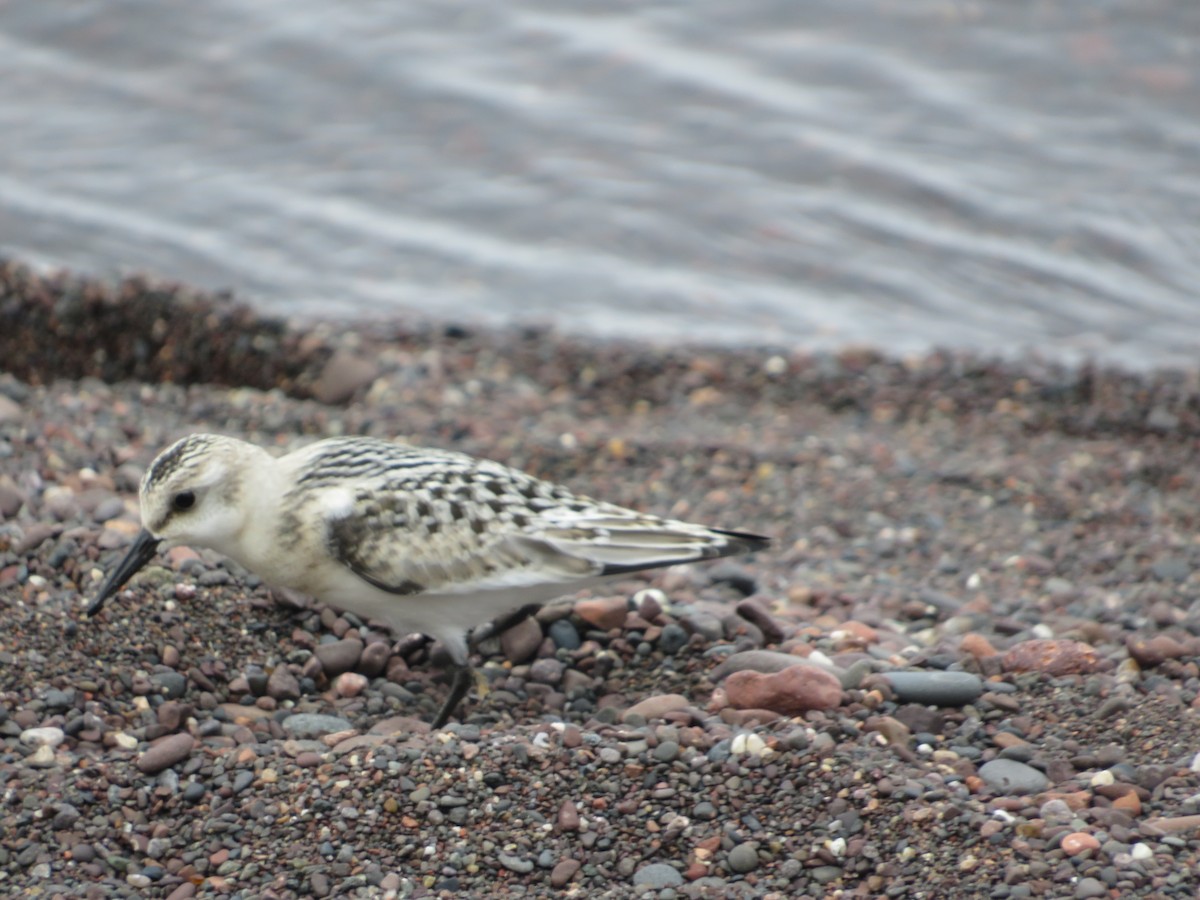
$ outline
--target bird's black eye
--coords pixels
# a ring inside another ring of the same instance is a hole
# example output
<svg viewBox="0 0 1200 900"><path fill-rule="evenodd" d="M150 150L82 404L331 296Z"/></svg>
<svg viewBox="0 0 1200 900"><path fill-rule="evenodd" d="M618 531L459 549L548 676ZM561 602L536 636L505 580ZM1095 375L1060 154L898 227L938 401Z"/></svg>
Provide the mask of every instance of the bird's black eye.
<svg viewBox="0 0 1200 900"><path fill-rule="evenodd" d="M197 498L192 490L178 492L172 499L173 508L178 511L184 511L193 507Z"/></svg>

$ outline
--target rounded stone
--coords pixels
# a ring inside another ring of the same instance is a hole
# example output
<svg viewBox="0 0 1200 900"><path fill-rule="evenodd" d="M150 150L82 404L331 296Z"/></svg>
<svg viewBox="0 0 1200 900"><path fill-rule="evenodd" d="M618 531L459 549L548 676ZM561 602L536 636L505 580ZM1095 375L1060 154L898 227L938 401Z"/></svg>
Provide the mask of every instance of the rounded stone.
<svg viewBox="0 0 1200 900"><path fill-rule="evenodd" d="M743 874L753 871L759 864L756 841L742 842L731 849L727 858L730 869L736 873Z"/></svg>
<svg viewBox="0 0 1200 900"><path fill-rule="evenodd" d="M944 707L959 707L972 702L983 693L983 681L976 675L968 672L948 671L899 671L883 673L883 677L890 683L898 699L904 702Z"/></svg>
<svg viewBox="0 0 1200 900"><path fill-rule="evenodd" d="M683 877L681 873L670 865L663 863L652 863L637 870L633 876L633 883L637 886L645 886L659 889L678 886L683 883Z"/></svg>
<svg viewBox="0 0 1200 900"><path fill-rule="evenodd" d="M1045 790L1049 785L1049 779L1040 771L1024 763L1014 760L998 758L983 764L978 770L978 774L991 789L1007 795L1032 795Z"/></svg>
<svg viewBox="0 0 1200 900"><path fill-rule="evenodd" d="M136 767L145 774L155 774L164 770L188 757L195 744L194 738L188 733L176 733L163 738L156 742L137 759Z"/></svg>

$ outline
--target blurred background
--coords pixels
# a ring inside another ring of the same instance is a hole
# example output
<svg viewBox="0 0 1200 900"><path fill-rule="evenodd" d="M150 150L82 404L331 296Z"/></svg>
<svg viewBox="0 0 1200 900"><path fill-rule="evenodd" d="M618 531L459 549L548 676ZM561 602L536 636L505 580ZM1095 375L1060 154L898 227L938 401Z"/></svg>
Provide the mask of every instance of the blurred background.
<svg viewBox="0 0 1200 900"><path fill-rule="evenodd" d="M224 0L195 4L93 2L0 4L0 256L102 276L140 272L234 293L266 312L305 317L371 319L414 314L462 323L534 323L588 335L811 348L869 345L897 354L942 347L1074 361L1089 357L1140 369L1162 365L1195 367L1200 337L1200 4L1153 0L804 0L568 2Z"/></svg>

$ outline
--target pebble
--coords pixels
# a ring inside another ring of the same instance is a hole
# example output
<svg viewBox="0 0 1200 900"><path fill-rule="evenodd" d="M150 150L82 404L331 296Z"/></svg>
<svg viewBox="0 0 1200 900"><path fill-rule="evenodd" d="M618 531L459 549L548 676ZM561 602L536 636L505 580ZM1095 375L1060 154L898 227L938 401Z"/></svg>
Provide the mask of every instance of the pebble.
<svg viewBox="0 0 1200 900"><path fill-rule="evenodd" d="M555 865L551 872L550 879L551 886L556 889L560 889L566 886L581 868L582 863L574 859L568 858L560 861Z"/></svg>
<svg viewBox="0 0 1200 900"><path fill-rule="evenodd" d="M345 672L353 670L358 663L363 653L363 643L355 639L343 639L330 642L318 644L314 650L314 654L320 663L323 670L328 677L332 678Z"/></svg>
<svg viewBox="0 0 1200 900"><path fill-rule="evenodd" d="M1037 769L1018 761L1007 759L994 759L983 764L978 770L978 774L990 788L999 793L1010 795L1032 795L1047 789L1049 781L1045 775Z"/></svg>
<svg viewBox="0 0 1200 900"><path fill-rule="evenodd" d="M689 699L679 694L660 694L645 698L627 709L623 714L623 718L639 717L645 721L660 719L670 713L686 710L692 706Z"/></svg>
<svg viewBox="0 0 1200 900"><path fill-rule="evenodd" d="M47 727L34 727L23 730L20 734L20 740L24 743L35 747L46 746L52 749L62 744L66 737L64 731L57 727L49 726Z"/></svg>
<svg viewBox="0 0 1200 900"><path fill-rule="evenodd" d="M672 622L664 626L657 642L657 648L664 653L670 655L676 654L686 646L689 640L688 632L681 626Z"/></svg>
<svg viewBox="0 0 1200 900"><path fill-rule="evenodd" d="M549 685L558 685L562 680L566 667L564 663L554 658L541 658L536 660L531 664L529 674L530 680L535 683Z"/></svg>
<svg viewBox="0 0 1200 900"><path fill-rule="evenodd" d="M334 734L353 730L352 723L343 718L324 714L306 713L298 713L286 717L281 724L284 731L293 738L313 738L328 734Z"/></svg>
<svg viewBox="0 0 1200 900"><path fill-rule="evenodd" d="M547 633L558 649L575 650L581 646L582 641L578 631L573 623L567 618L557 620L550 625Z"/></svg>
<svg viewBox="0 0 1200 900"><path fill-rule="evenodd" d="M190 755L195 745L195 740L189 733L175 733L156 741L137 758L136 767L145 774L155 774L184 760Z"/></svg>
<svg viewBox="0 0 1200 900"><path fill-rule="evenodd" d="M747 671L769 674L779 672L798 665L833 670L829 667L821 666L803 657L777 651L763 650L749 650L731 654L712 673L713 681L719 681L736 672Z"/></svg>
<svg viewBox="0 0 1200 900"><path fill-rule="evenodd" d="M633 882L635 886L641 886L659 889L678 886L683 884L683 876L676 868L664 863L653 863L640 867L633 875Z"/></svg>
<svg viewBox="0 0 1200 900"><path fill-rule="evenodd" d="M313 396L321 403L333 405L342 404L348 401L359 391L375 380L379 374L378 366L373 360L348 348L337 351L330 357L312 387Z"/></svg>
<svg viewBox="0 0 1200 900"><path fill-rule="evenodd" d="M1099 850L1101 845L1099 840L1090 834L1082 832L1074 832L1063 836L1061 843L1061 847L1068 856L1076 856L1089 850Z"/></svg>
<svg viewBox="0 0 1200 900"><path fill-rule="evenodd" d="M274 667L267 681L266 690L267 695L277 700L288 701L294 701L300 699L301 693L299 681L286 665L280 664Z"/></svg>
<svg viewBox="0 0 1200 900"><path fill-rule="evenodd" d="M503 867L518 874L526 874L532 871L534 867L534 861L502 852L498 854L498 860Z"/></svg>
<svg viewBox="0 0 1200 900"><path fill-rule="evenodd" d="M365 676L356 672L345 672L335 678L333 684L334 693L339 697L346 698L358 696L367 688L369 681Z"/></svg>
<svg viewBox="0 0 1200 900"><path fill-rule="evenodd" d="M529 616L505 631L500 636L500 642L501 650L507 660L515 664L521 664L532 658L536 653L543 639L542 629L535 617Z"/></svg>
<svg viewBox="0 0 1200 900"><path fill-rule="evenodd" d="M888 681L899 700L906 702L945 707L958 707L973 702L983 693L983 681L978 676L968 672L946 671L893 671L884 673L882 677Z"/></svg>
<svg viewBox="0 0 1200 900"><path fill-rule="evenodd" d="M752 871L758 867L759 861L757 850L757 842L750 841L737 844L730 850L727 858L730 869L735 873L744 874Z"/></svg>
<svg viewBox="0 0 1200 900"><path fill-rule="evenodd" d="M729 705L737 709L765 709L784 715L798 715L811 710L831 709L841 705L844 693L839 679L829 672L812 666L794 665L769 675L747 670L733 672L724 682L725 695Z"/></svg>
<svg viewBox="0 0 1200 900"><path fill-rule="evenodd" d="M574 604L573 609L574 614L593 627L602 631L608 631L623 626L628 608L626 600L622 597L604 597L602 598L590 598L578 601Z"/></svg>
<svg viewBox="0 0 1200 900"><path fill-rule="evenodd" d="M1073 674L1085 674L1097 671L1101 668L1102 662L1094 647L1085 643L1068 639L1033 639L1016 644L1003 655L1004 670L1018 672L1033 671L1056 677Z"/></svg>

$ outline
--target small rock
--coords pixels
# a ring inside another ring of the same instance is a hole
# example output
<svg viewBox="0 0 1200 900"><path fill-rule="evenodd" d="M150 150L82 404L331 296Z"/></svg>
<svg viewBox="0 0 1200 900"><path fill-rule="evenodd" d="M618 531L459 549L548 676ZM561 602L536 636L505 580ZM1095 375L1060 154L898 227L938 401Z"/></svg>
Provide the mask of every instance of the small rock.
<svg viewBox="0 0 1200 900"><path fill-rule="evenodd" d="M757 579L748 568L736 562L729 560L725 560L712 566L708 571L708 576L714 584L726 584L745 596L749 597L758 591Z"/></svg>
<svg viewBox="0 0 1200 900"><path fill-rule="evenodd" d="M664 694L651 696L640 701L627 709L623 714L622 719L632 716L640 716L646 720L660 719L669 713L685 710L691 707L691 702L681 694Z"/></svg>
<svg viewBox="0 0 1200 900"><path fill-rule="evenodd" d="M1098 850L1101 845L1099 840L1090 834L1082 832L1074 832L1063 836L1061 843L1062 850L1069 856L1075 856L1088 850Z"/></svg>
<svg viewBox="0 0 1200 900"><path fill-rule="evenodd" d="M503 867L518 874L526 874L533 870L534 866L534 861L501 852L498 855L498 860Z"/></svg>
<svg viewBox="0 0 1200 900"><path fill-rule="evenodd" d="M1174 638L1165 634L1157 634L1148 639L1137 636L1130 636L1127 640L1126 644L1129 654L1142 668L1151 668L1157 666L1170 659L1177 659L1187 654L1188 650L1184 645Z"/></svg>
<svg viewBox="0 0 1200 900"><path fill-rule="evenodd" d="M677 757L679 752L679 744L674 741L667 740L660 743L653 751L653 755L656 760L667 763L674 761Z"/></svg>
<svg viewBox="0 0 1200 900"><path fill-rule="evenodd" d="M1049 781L1043 773L1032 767L1016 760L997 758L984 763L978 770L978 775L990 788L999 793L1019 796L1036 794L1046 789L1049 785Z"/></svg>
<svg viewBox="0 0 1200 900"><path fill-rule="evenodd" d="M283 730L290 736L296 738L310 738L353 730L353 725L347 720L337 716L312 713L299 713L287 717L281 723Z"/></svg>
<svg viewBox="0 0 1200 900"><path fill-rule="evenodd" d="M724 634L724 628L720 618L705 610L697 610L680 617L679 624L691 634L699 634L706 640L710 642L720 640Z"/></svg>
<svg viewBox="0 0 1200 900"><path fill-rule="evenodd" d="M47 726L45 727L34 727L26 729L20 733L20 739L23 743L33 746L48 746L53 749L63 743L65 739L65 733L61 728Z"/></svg>
<svg viewBox="0 0 1200 900"><path fill-rule="evenodd" d="M560 889L566 886L580 869L582 864L577 860L568 858L559 861L551 871L550 880L552 888Z"/></svg>
<svg viewBox="0 0 1200 900"><path fill-rule="evenodd" d="M624 597L607 597L605 598L591 598L578 601L574 604L573 612L581 619L599 630L606 631L621 627L624 623L627 611L627 604Z"/></svg>
<svg viewBox="0 0 1200 900"><path fill-rule="evenodd" d="M365 645L364 650L357 666L357 670L370 678L377 677L385 673L391 654L391 645L384 641L374 641Z"/></svg>
<svg viewBox="0 0 1200 900"><path fill-rule="evenodd" d="M768 674L750 671L736 671L725 680L724 689L728 704L736 709L766 709L785 715L797 715L810 710L837 708L842 702L843 690L838 678L825 670L809 665L794 665L779 672Z"/></svg>
<svg viewBox="0 0 1200 900"><path fill-rule="evenodd" d="M333 689L335 694L340 697L346 698L355 697L368 687L369 681L366 677L356 672L344 672L333 681Z"/></svg>
<svg viewBox="0 0 1200 900"><path fill-rule="evenodd" d="M534 661L530 667L529 677L532 682L549 685L558 685L562 680L565 668L565 664L557 659L551 658L542 658Z"/></svg>
<svg viewBox="0 0 1200 900"><path fill-rule="evenodd" d="M736 607L737 613L748 621L757 626L762 633L765 642L769 644L777 644L781 642L784 636L782 628L768 609L754 598L748 598L739 602Z"/></svg>
<svg viewBox="0 0 1200 900"><path fill-rule="evenodd" d="M300 699L301 693L299 681L286 665L281 663L275 666L269 677L266 688L266 694L277 700L289 700L294 701Z"/></svg>
<svg viewBox="0 0 1200 900"><path fill-rule="evenodd" d="M575 626L569 619L563 618L552 623L549 627L547 633L558 649L577 650L582 644L581 638Z"/></svg>
<svg viewBox="0 0 1200 900"><path fill-rule="evenodd" d="M507 659L514 664L524 663L535 655L543 639L543 635L540 624L532 616L525 619L503 632L500 636L501 649Z"/></svg>
<svg viewBox="0 0 1200 900"><path fill-rule="evenodd" d="M670 655L676 653L687 645L689 638L688 634L683 627L675 623L670 623L663 627L656 646L664 653Z"/></svg>
<svg viewBox="0 0 1200 900"><path fill-rule="evenodd" d="M156 774L180 762L189 756L195 744L194 738L188 733L176 733L160 739L137 758L136 767L145 774Z"/></svg>
<svg viewBox="0 0 1200 900"><path fill-rule="evenodd" d="M826 667L805 658L778 651L764 650L749 650L730 654L713 672L712 677L714 681L719 681L736 672L745 671L764 673L776 673L797 665L802 665L821 668L827 671L832 671L840 677L841 671Z"/></svg>
<svg viewBox="0 0 1200 900"><path fill-rule="evenodd" d="M56 765L55 753L54 748L47 744L43 744L38 746L34 752L25 758L24 762L26 766L33 768L49 768Z"/></svg>
<svg viewBox="0 0 1200 900"><path fill-rule="evenodd" d="M983 693L983 682L978 676L968 672L950 671L897 671L883 673L883 677L890 683L898 699L907 702L946 707L959 707L972 702Z"/></svg>
<svg viewBox="0 0 1200 900"><path fill-rule="evenodd" d="M349 400L357 391L373 382L379 376L379 370L376 364L364 355L347 348L336 350L325 365L312 387L313 395L319 402L326 404L339 404Z"/></svg>
<svg viewBox="0 0 1200 900"><path fill-rule="evenodd" d="M670 865L663 863L652 863L637 870L633 876L633 883L637 886L646 886L657 889L677 886L683 884L683 877L681 873Z"/></svg>
<svg viewBox="0 0 1200 900"><path fill-rule="evenodd" d="M1033 639L1016 644L1004 654L1003 663L1006 670L1019 672L1026 671L1039 672L1056 677L1071 674L1086 674L1098 671L1102 666L1102 661L1094 648L1086 643L1067 639Z"/></svg>
<svg viewBox="0 0 1200 900"><path fill-rule="evenodd" d="M573 832L579 830L581 823L580 817L576 806L572 800L566 798L560 806L557 816L557 823L560 831L569 831Z"/></svg>
<svg viewBox="0 0 1200 900"><path fill-rule="evenodd" d="M336 641L320 644L315 648L314 653L326 675L331 678L355 668L361 658L363 650L363 643L355 639L343 639Z"/></svg>
<svg viewBox="0 0 1200 900"><path fill-rule="evenodd" d="M743 874L754 870L760 864L757 852L757 842L750 841L738 844L730 850L727 858L730 869L736 873Z"/></svg>

